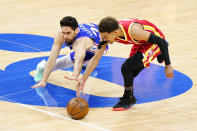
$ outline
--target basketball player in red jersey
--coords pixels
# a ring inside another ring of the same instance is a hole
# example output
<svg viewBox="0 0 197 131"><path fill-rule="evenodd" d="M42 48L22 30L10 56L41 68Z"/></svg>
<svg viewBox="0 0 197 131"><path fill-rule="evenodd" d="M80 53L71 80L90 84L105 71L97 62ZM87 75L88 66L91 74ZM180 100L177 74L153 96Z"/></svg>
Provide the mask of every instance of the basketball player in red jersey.
<svg viewBox="0 0 197 131"><path fill-rule="evenodd" d="M89 63L83 76L83 77L78 84L77 89L77 95L79 95L80 91L83 91L84 86L87 79L97 65L108 43L113 43L114 41L125 44L133 44L130 54L129 58L122 64L121 71L124 79L124 83L125 89L124 93L120 100L113 108L114 111L123 111L129 109L132 105L136 103L136 100L133 94L133 80L145 67L149 67L149 63L155 58L157 57L159 63L165 60L165 73L168 78L173 78L174 75L169 56L168 49L168 44L162 32L153 24L145 20L141 20L132 18L122 20L118 22L115 18L111 17L106 17L100 21L99 26L99 31L102 38L105 42L99 43L101 44L97 47L101 49L99 49Z"/></svg>

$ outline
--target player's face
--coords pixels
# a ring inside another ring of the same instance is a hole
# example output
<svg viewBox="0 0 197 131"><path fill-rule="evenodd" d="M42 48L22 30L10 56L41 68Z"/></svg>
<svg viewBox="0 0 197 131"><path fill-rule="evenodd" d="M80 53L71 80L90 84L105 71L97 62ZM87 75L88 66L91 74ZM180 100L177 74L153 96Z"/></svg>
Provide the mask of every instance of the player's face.
<svg viewBox="0 0 197 131"><path fill-rule="evenodd" d="M60 29L62 29L62 32L64 36L65 41L69 43L73 41L73 40L76 36L77 35L77 31L76 30L78 29L74 30L70 27L66 26L64 26Z"/></svg>
<svg viewBox="0 0 197 131"><path fill-rule="evenodd" d="M116 33L114 32L109 33L107 32L103 32L105 33L100 33L101 36L103 41L106 41L110 43L111 44L115 41L116 35Z"/></svg>

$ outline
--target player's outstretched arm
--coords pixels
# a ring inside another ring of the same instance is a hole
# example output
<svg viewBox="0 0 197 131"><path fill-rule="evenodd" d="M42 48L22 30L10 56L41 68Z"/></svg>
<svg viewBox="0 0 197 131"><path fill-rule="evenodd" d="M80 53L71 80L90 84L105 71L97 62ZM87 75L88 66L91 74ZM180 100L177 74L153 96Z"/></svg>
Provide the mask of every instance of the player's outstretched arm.
<svg viewBox="0 0 197 131"><path fill-rule="evenodd" d="M60 33L59 32L55 39L50 53L49 59L47 61L46 66L44 71L43 76L40 82L33 86L31 87L34 88L41 87L45 87L47 82L47 80L54 67L56 60L59 54L60 50L62 46L63 41L64 43L63 35Z"/></svg>
<svg viewBox="0 0 197 131"><path fill-rule="evenodd" d="M71 76L64 76L65 79L72 80L78 80L78 77L81 71L84 61L85 56L86 54L86 50L92 47L94 42L92 39L85 37L86 38L81 38L77 40L76 41L73 45L73 50L75 53L74 60L75 58L74 69L74 70Z"/></svg>
<svg viewBox="0 0 197 131"><path fill-rule="evenodd" d="M99 50L98 48L95 54L88 64L85 71L83 76L82 78L77 85L76 90L77 88L77 94L75 95L79 96L81 91L82 93L85 85L85 83L86 81L90 75L94 70L98 64L103 54L103 53L105 50L107 46L107 44L104 44Z"/></svg>

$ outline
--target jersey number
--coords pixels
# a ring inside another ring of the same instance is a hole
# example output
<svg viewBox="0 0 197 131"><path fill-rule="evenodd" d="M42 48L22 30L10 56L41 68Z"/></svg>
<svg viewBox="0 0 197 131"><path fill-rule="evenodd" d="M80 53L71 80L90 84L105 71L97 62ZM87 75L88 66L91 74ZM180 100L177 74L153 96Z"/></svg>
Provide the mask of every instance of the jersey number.
<svg viewBox="0 0 197 131"><path fill-rule="evenodd" d="M96 26L90 23L87 25L92 26L90 28L95 36L97 36L97 33L99 33L98 29L93 26Z"/></svg>

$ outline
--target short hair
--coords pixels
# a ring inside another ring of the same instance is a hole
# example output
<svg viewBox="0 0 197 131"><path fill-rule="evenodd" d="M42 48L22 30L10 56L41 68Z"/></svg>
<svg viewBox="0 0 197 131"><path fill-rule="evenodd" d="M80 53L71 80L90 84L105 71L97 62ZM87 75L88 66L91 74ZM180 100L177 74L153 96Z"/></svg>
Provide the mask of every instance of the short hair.
<svg viewBox="0 0 197 131"><path fill-rule="evenodd" d="M106 17L102 19L99 24L99 32L104 33L105 32L110 33L118 29L119 25L117 20L115 19L117 18L111 17Z"/></svg>
<svg viewBox="0 0 197 131"><path fill-rule="evenodd" d="M67 16L61 19L63 20L60 21L60 25L61 27L66 26L70 27L74 30L78 27L78 23L76 19L77 18L75 18L71 16Z"/></svg>

